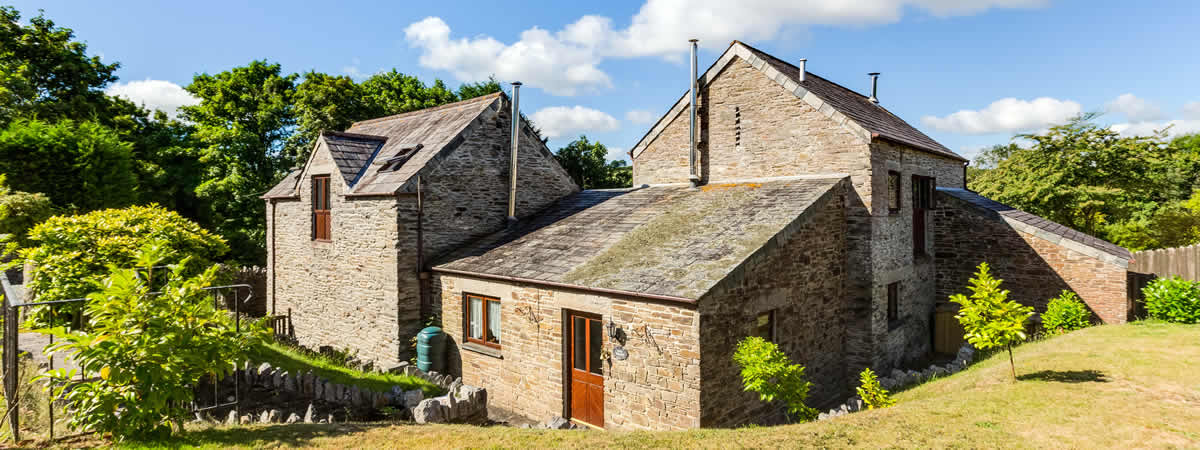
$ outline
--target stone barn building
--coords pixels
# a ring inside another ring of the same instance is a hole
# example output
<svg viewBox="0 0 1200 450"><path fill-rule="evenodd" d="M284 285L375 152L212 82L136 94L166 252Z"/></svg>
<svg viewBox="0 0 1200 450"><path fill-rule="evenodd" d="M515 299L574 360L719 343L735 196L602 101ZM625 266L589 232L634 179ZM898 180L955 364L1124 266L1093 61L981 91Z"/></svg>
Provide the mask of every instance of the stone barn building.
<svg viewBox="0 0 1200 450"><path fill-rule="evenodd" d="M304 345L349 347L385 365L409 358L409 340L428 319L440 323L449 337L448 371L489 390L489 407L541 420L557 415L605 429L678 429L778 422L782 412L743 390L731 355L738 340L751 335L768 338L805 367L814 386L809 403L825 405L851 395L862 367L887 370L931 353L935 311L950 294L963 291L972 270L981 260L991 263L1014 299L1040 308L1063 288L1076 291L1104 323L1128 319L1125 272L1130 256L1124 249L966 191L965 160L863 95L737 41L695 82L696 95L683 95L631 150L635 188L579 191L528 126L521 126L516 185L509 184L509 99L502 94L355 124L345 133L324 133L308 162L268 193L269 292L277 314L290 314L295 335ZM517 201L516 220L505 220L510 189Z"/></svg>

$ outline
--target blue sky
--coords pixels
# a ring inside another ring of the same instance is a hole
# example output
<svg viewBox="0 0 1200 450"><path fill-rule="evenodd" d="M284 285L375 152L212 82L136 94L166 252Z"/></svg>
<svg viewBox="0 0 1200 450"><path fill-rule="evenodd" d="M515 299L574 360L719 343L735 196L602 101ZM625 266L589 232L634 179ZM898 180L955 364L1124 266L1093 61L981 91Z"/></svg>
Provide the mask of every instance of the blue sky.
<svg viewBox="0 0 1200 450"><path fill-rule="evenodd" d="M1127 134L1147 133L1174 123L1173 133L1200 131L1200 26L1200 10L1193 1L895 0L694 1L662 0L577 3L468 1L404 2L257 1L253 2L20 1L10 2L29 18L40 8L60 25L73 28L92 53L122 64L114 92L167 110L191 100L179 89L197 73L214 73L261 58L281 63L288 72L313 70L362 77L391 67L429 81L439 77L452 86L493 73L502 81L523 80L522 106L550 136L553 150L583 132L613 148L628 150L687 88L686 38L700 37L702 71L735 39L743 40L788 61L807 58L809 71L863 92L869 88L868 72L881 71L880 98L884 106L951 148L968 155L985 146L1007 142L1013 133L1039 130L1081 111L1105 111L1102 121Z"/></svg>

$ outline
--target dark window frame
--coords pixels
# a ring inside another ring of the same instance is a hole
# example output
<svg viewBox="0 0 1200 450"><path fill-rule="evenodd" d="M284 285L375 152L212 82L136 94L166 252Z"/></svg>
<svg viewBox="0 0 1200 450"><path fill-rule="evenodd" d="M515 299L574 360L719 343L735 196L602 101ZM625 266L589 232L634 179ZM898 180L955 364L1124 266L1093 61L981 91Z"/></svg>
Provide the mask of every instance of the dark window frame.
<svg viewBox="0 0 1200 450"><path fill-rule="evenodd" d="M896 215L900 213L903 204L902 199L903 186L902 183L903 178L901 172L892 170L888 170L887 186L887 198L889 215ZM895 182L895 190L892 189L892 182L894 176ZM895 203L895 208L891 204L894 199Z"/></svg>
<svg viewBox="0 0 1200 450"><path fill-rule="evenodd" d="M889 328L894 327L900 320L899 306L900 286L900 282L896 282L890 283L886 286L887 290L887 317L889 325Z"/></svg>
<svg viewBox="0 0 1200 450"><path fill-rule="evenodd" d="M927 240L928 220L927 213L935 208L936 178L931 176L912 175L912 177L913 239L913 257L928 255Z"/></svg>
<svg viewBox="0 0 1200 450"><path fill-rule="evenodd" d="M775 343L777 342L777 314L775 308L767 311L762 312L755 315L754 324L754 336L762 337L767 341ZM762 336L761 329L759 322L764 315L767 316L767 336Z"/></svg>
<svg viewBox="0 0 1200 450"><path fill-rule="evenodd" d="M489 342L488 339L490 331L488 327L489 312L488 303L493 302L501 305L502 312L502 302L500 298L476 294L463 293L463 341L476 344L496 349L502 349L502 337L496 337L496 342ZM481 300L481 315L480 319L482 339L471 337L471 331L470 327L471 319L471 310L470 306L472 297Z"/></svg>
<svg viewBox="0 0 1200 450"><path fill-rule="evenodd" d="M319 242L331 242L332 238L331 231L332 228L331 223L330 175L313 175L312 180L312 240Z"/></svg>

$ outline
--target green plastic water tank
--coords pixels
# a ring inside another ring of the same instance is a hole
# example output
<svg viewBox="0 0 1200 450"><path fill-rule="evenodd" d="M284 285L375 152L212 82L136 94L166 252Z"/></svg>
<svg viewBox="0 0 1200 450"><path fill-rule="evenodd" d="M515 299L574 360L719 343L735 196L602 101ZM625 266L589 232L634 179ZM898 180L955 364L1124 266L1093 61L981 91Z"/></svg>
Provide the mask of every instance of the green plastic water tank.
<svg viewBox="0 0 1200 450"><path fill-rule="evenodd" d="M445 336L441 328L434 326L423 328L417 335L417 367L424 372L436 371L440 372L444 372Z"/></svg>

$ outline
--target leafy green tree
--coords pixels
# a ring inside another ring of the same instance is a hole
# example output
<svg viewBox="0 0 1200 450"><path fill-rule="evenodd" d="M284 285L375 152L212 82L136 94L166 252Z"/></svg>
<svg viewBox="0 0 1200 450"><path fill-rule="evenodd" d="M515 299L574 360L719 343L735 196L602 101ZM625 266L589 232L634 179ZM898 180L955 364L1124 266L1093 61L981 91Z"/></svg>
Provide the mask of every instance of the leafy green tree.
<svg viewBox="0 0 1200 450"><path fill-rule="evenodd" d="M632 182L632 171L625 161L621 160L613 161L607 161L607 147L598 142L590 142L586 136L581 136L556 152L555 157L579 187L586 189L598 189L630 187Z"/></svg>
<svg viewBox="0 0 1200 450"><path fill-rule="evenodd" d="M87 56L87 45L76 41L72 29L59 27L52 21L40 14L29 19L27 25L20 22L20 13L11 6L0 6L0 126L20 117L36 117L43 120L71 119L88 120L102 114L107 107L110 99L103 94L104 87L117 79L115 72L119 67L118 63L104 64L98 56Z"/></svg>
<svg viewBox="0 0 1200 450"><path fill-rule="evenodd" d="M109 272L109 266L133 267L140 249L152 242L170 251L164 263L180 265L188 270L187 275L193 275L214 262L229 250L223 240L173 212L153 205L96 211L82 215L53 217L34 227L29 233L29 240L33 246L22 251L21 256L33 265L33 273L26 281L29 292L40 300L58 300L83 297L91 291L95 282Z"/></svg>
<svg viewBox="0 0 1200 450"><path fill-rule="evenodd" d="M295 122L293 103L296 74L282 74L280 65L254 60L250 65L238 67L214 75L198 74L186 89L200 100L199 105L182 107L183 117L194 124L195 130L192 136L199 145L200 161L204 167L200 183L196 190L198 196L207 202L207 210L201 214L201 221L210 225L236 249L233 259L246 264L262 264L265 258L265 218L260 197L294 161L283 153L285 142Z"/></svg>
<svg viewBox="0 0 1200 450"><path fill-rule="evenodd" d="M137 183L130 144L121 141L116 133L109 128L92 121L63 120L52 124L38 120L18 119L0 131L0 174L6 175L8 183L14 188L22 191L46 194L57 206L73 206L86 211L102 208L125 206L136 201Z"/></svg>
<svg viewBox="0 0 1200 450"><path fill-rule="evenodd" d="M977 349L1004 348L1008 351L1013 378L1016 379L1015 364L1012 353L1012 347L1024 341L1027 337L1025 330L1025 323L1033 314L1033 308L1025 306L1007 299L1009 291L1000 289L1001 280L992 277L987 262L982 262L978 267L974 277L969 281L972 294L969 298L961 294L952 295L949 300L960 305L960 312L955 316L966 332L965 339Z"/></svg>
<svg viewBox="0 0 1200 450"><path fill-rule="evenodd" d="M61 327L39 330L60 339L46 352L68 354L80 368L100 377L79 382L75 369L57 369L43 374L53 398L67 402L71 429L110 433L118 439L160 437L182 430L182 423L194 398L193 385L204 378L218 380L231 374L267 336L265 326L245 319L238 330L231 315L217 308L206 288L214 284L217 266L211 266L197 275L190 276L186 257L183 263L171 266L165 270L143 270L111 266L98 291L89 294L85 305L88 322L84 329L69 331ZM140 267L156 267L169 260L179 260L166 246L148 246L134 254L131 264Z"/></svg>
<svg viewBox="0 0 1200 450"><path fill-rule="evenodd" d="M393 69L386 72L381 72L371 76L360 84L369 117L378 117L408 112L454 102L458 100L454 92L448 89L441 80L436 80L432 85L428 86L414 76L404 74Z"/></svg>
<svg viewBox="0 0 1200 450"><path fill-rule="evenodd" d="M457 92L457 96L458 100L465 100L499 92L502 90L499 82L493 76L482 82L468 83L461 85Z"/></svg>
<svg viewBox="0 0 1200 450"><path fill-rule="evenodd" d="M297 85L294 101L295 114L297 119L295 132L287 139L287 154L295 159L298 164L304 164L317 137L322 131L331 130L339 131L346 129L355 121L367 119L371 112L367 106L363 88L348 76L337 76L311 71L303 75L303 81Z"/></svg>
<svg viewBox="0 0 1200 450"><path fill-rule="evenodd" d="M779 402L783 404L789 417L795 421L810 421L816 418L818 412L805 404L812 383L807 381L804 375L805 368L799 364L794 364L775 344L760 337L752 336L739 341L733 357L734 362L740 367L744 390L758 394L760 399L765 402Z"/></svg>
<svg viewBox="0 0 1200 450"><path fill-rule="evenodd" d="M1061 294L1048 302L1046 312L1041 315L1043 329L1050 334L1061 334L1084 328L1090 325L1091 312L1075 293L1063 289Z"/></svg>
<svg viewBox="0 0 1200 450"><path fill-rule="evenodd" d="M13 190L7 186L5 176L0 173L0 234L8 237L9 241L14 242L21 246L28 246L27 233L32 227L44 221L54 215L56 209L48 197L43 194L22 192Z"/></svg>
<svg viewBox="0 0 1200 450"><path fill-rule="evenodd" d="M892 406L897 402L889 395L888 391L882 388L875 373L868 367L863 370L860 374L860 386L855 389L857 393L869 409L884 408Z"/></svg>

